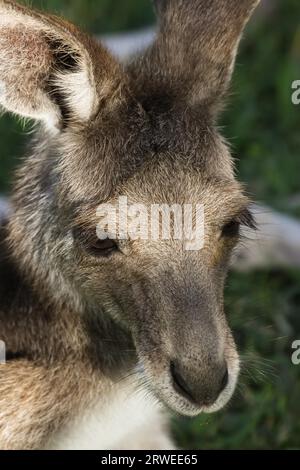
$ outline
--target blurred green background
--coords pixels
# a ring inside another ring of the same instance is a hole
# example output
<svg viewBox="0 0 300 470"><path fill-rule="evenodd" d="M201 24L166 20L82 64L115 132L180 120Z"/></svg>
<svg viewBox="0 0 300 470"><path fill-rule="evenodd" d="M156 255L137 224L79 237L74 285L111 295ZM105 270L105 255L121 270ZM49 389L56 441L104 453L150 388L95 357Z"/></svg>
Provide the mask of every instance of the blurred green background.
<svg viewBox="0 0 300 470"><path fill-rule="evenodd" d="M291 343L300 337L300 271L290 270L255 271L249 274L230 274L226 291L226 301L227 309L243 359L243 369L238 391L228 408L214 415L201 417L194 420L174 419L174 432L179 446L187 448L229 449L236 448L281 449L300 448L300 367L291 364ZM275 8L252 22L243 41L233 82L231 100L222 119L223 133L229 138L236 156L239 177L248 184L250 193L255 199L266 202L273 207L300 217L299 206L290 204L294 197L300 194L300 106L293 106L291 100L291 83L300 77L300 0L271 0ZM154 19L150 0L35 0L32 4L63 15L95 33L123 31L152 24ZM13 169L22 153L24 142L28 139L20 123L5 115L0 121L0 194L9 191Z"/></svg>

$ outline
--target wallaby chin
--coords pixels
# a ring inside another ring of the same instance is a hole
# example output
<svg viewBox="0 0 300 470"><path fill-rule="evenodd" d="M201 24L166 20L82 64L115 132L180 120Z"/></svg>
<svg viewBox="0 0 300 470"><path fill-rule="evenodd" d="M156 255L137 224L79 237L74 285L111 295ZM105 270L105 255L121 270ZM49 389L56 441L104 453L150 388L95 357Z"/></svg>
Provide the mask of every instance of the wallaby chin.
<svg viewBox="0 0 300 470"><path fill-rule="evenodd" d="M223 308L223 290L232 252L238 241L240 226L254 226L247 198L235 177L230 153L215 124L222 100L228 88L241 35L258 0L190 0L155 0L159 26L155 43L129 66L122 66L96 41L65 21L6 0L0 0L0 104L3 109L40 123L30 152L18 172L8 222L2 223L0 249L0 339L6 347L7 363L0 366L0 449L173 449L166 423L165 408L190 416L219 410L228 402L234 391L239 371L238 353Z"/></svg>

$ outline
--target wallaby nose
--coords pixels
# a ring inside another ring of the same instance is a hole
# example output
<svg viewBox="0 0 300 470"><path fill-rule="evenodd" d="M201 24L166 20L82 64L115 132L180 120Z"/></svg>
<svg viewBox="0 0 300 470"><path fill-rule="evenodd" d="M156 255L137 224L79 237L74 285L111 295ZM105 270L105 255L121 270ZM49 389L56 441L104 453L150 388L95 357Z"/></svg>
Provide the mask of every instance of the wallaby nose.
<svg viewBox="0 0 300 470"><path fill-rule="evenodd" d="M178 362L172 361L170 365L170 370L175 390L184 397L200 406L212 406L226 387L228 383L228 370L226 364L221 367L214 367L208 377L204 378L202 373L199 375L183 370Z"/></svg>

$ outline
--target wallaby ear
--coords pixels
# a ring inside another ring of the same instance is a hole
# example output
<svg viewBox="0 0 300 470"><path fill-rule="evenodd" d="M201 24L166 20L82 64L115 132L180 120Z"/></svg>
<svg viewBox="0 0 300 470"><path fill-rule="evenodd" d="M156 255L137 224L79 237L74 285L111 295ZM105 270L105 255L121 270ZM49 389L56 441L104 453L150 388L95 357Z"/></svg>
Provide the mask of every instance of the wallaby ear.
<svg viewBox="0 0 300 470"><path fill-rule="evenodd" d="M121 71L118 65L105 49L94 40L80 31L74 26L56 17L40 13L28 8L6 0L0 0L0 106L9 111L25 117L43 121L51 127L61 127L68 122L86 122L97 113L101 101L105 100L116 90L121 80Z"/></svg>
<svg viewBox="0 0 300 470"><path fill-rule="evenodd" d="M156 42L146 56L146 61L149 65L148 78L150 73L154 81L160 80L160 87L165 84L175 89L176 96L181 94L189 103L196 104L206 102L213 104L224 94L227 89L232 73L238 46L243 30L252 12L260 0L154 0L155 7L158 15L160 28Z"/></svg>

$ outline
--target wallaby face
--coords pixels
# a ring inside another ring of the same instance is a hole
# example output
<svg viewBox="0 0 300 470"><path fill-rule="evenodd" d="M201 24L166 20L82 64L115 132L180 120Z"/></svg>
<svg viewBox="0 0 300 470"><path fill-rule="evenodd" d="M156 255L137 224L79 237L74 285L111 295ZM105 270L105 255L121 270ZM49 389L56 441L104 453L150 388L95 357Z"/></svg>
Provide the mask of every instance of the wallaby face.
<svg viewBox="0 0 300 470"><path fill-rule="evenodd" d="M0 4L0 103L4 109L41 122L32 153L20 171L15 198L15 213L10 225L10 239L20 262L36 283L46 285L58 303L68 302L84 316L87 311L106 315L127 332L133 340L140 372L158 398L173 409L187 415L216 411L226 404L234 392L239 370L239 358L223 308L223 289L232 250L238 241L240 224L252 225L249 202L240 185L235 180L233 164L228 150L215 125L216 115L228 86L241 33L258 0L195 0L188 2L177 0L155 1L161 27L156 42L145 54L126 67L122 67L106 50L67 22L2 0ZM150 210L152 204L203 204L205 217L203 249L186 251L182 242L173 236L166 240L121 239L117 234L114 240L98 240L96 232L98 206L105 203L117 208L119 197L127 197L128 204L142 204Z"/></svg>

